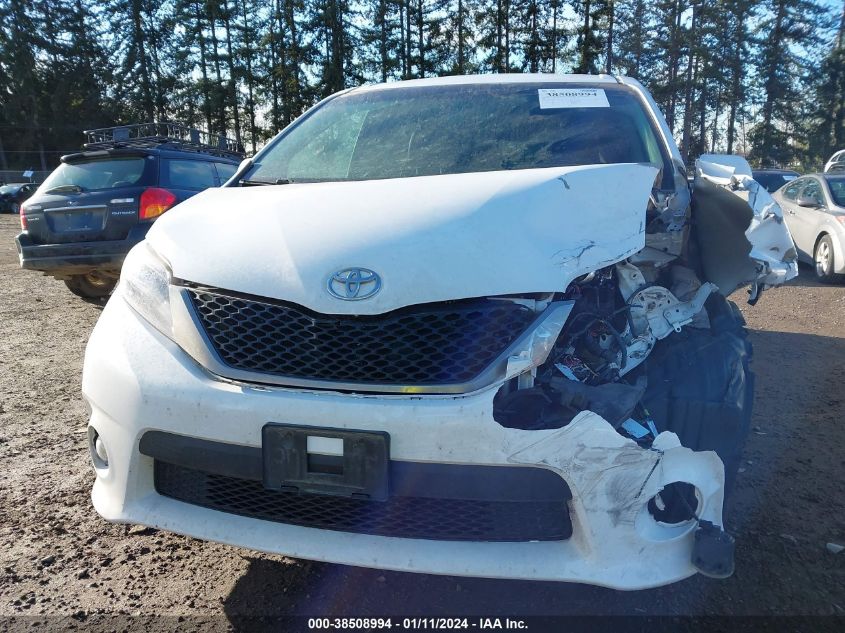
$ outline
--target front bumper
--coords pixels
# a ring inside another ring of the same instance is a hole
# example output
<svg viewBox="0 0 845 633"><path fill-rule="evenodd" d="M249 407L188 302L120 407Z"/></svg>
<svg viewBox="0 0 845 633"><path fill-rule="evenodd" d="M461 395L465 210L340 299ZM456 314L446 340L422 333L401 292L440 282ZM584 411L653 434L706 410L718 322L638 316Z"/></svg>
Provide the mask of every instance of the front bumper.
<svg viewBox="0 0 845 633"><path fill-rule="evenodd" d="M722 525L723 465L714 452L694 452L679 445L676 435L662 432L651 449L642 449L595 414L585 411L564 429L529 431L502 428L492 417L495 387L463 396L365 396L248 385L216 379L135 314L118 294L108 302L88 344L83 377L83 392L92 409L90 423L108 447L109 468L98 467L92 498L96 510L109 521L136 523L257 550L328 562L406 571L488 577L582 582L620 589L641 589L675 582L696 573L690 561L695 522L669 526L656 522L646 508L648 501L670 482L685 481L695 485L699 498L698 517ZM569 539L541 542L474 542L391 537L319 529L241 516L197 506L159 495L154 486L154 460L138 450L142 436L155 430L257 450L261 445L262 429L268 422L389 432L391 459L404 462L545 468L564 479L572 495L569 506L573 534Z"/></svg>
<svg viewBox="0 0 845 633"><path fill-rule="evenodd" d="M15 241L21 268L42 271L48 274L60 276L65 275L84 274L97 270L107 270L118 272L125 257L134 246L144 240L151 224L142 224L132 228L125 239L118 240L46 244L36 244L27 231L16 235Z"/></svg>

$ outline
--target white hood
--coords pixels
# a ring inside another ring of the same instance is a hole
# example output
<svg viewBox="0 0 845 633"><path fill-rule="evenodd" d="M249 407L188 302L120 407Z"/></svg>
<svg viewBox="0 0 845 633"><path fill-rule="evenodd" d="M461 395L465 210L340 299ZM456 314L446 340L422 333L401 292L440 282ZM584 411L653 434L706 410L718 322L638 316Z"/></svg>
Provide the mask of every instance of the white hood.
<svg viewBox="0 0 845 633"><path fill-rule="evenodd" d="M385 180L210 189L187 200L158 220L147 236L151 246L170 263L174 277L205 285L293 302L322 313L347 314L378 314L408 305L461 298L564 290L575 277L626 258L644 247L645 211L657 170L649 165L623 164L447 175ZM331 274L354 266L373 270L383 279L381 291L369 299L348 302L329 295L326 286Z"/></svg>

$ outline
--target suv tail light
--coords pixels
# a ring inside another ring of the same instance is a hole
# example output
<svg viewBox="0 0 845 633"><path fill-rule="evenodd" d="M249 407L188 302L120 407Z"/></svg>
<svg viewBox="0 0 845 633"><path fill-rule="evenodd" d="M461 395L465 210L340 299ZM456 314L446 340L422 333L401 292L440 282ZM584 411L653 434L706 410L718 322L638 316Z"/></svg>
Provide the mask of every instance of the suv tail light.
<svg viewBox="0 0 845 633"><path fill-rule="evenodd" d="M28 231L28 225L25 214L27 209L25 203L19 207L19 216L21 228L22 231Z"/></svg>
<svg viewBox="0 0 845 633"><path fill-rule="evenodd" d="M176 200L176 196L171 192L165 189L157 188L148 188L142 194L140 198L140 219L151 219L161 215L175 204Z"/></svg>

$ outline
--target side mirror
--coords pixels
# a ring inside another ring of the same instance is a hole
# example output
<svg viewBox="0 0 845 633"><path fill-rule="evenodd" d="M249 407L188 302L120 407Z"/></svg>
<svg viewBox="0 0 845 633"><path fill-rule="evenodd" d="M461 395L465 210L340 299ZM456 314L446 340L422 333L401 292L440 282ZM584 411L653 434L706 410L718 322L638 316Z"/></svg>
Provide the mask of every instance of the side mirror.
<svg viewBox="0 0 845 633"><path fill-rule="evenodd" d="M818 201L814 198L802 194L797 197L796 202L800 207L811 208L817 208L821 206Z"/></svg>

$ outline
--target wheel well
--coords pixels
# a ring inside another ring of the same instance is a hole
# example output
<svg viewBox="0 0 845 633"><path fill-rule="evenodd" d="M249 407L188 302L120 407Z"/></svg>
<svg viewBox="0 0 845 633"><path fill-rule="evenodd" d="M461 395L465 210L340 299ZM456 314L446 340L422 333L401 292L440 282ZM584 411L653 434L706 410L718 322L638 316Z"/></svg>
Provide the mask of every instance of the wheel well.
<svg viewBox="0 0 845 633"><path fill-rule="evenodd" d="M815 252L818 245L822 238L829 235L827 232L823 231L817 237L814 243L813 252L812 254L814 258L815 256Z"/></svg>

